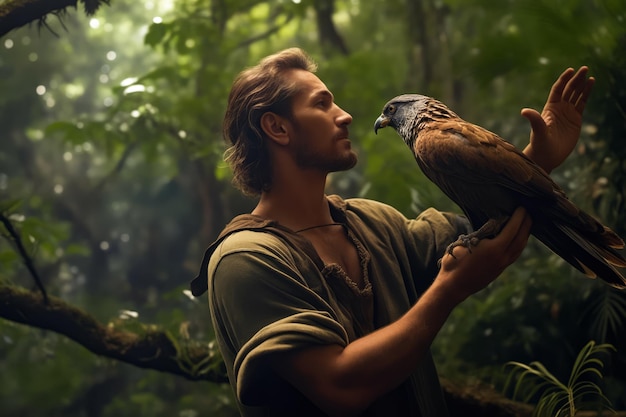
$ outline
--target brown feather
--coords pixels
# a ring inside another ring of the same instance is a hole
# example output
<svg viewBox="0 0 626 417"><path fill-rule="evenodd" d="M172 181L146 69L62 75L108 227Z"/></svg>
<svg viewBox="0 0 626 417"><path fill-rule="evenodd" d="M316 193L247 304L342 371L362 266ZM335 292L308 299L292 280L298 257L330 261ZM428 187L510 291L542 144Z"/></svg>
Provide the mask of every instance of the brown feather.
<svg viewBox="0 0 626 417"><path fill-rule="evenodd" d="M506 218L519 206L524 206L533 218L533 227L531 233L578 270L591 277L599 277L614 287L626 289L626 281L623 276L615 267L626 267L626 259L616 250L624 247L624 241L610 229L576 206L546 172L519 150L496 134L462 119L440 102L429 97L418 95L401 95L389 101L375 124L376 129L389 125L394 128L413 152L416 160L423 173L463 209L476 231L465 243L478 236L484 236L480 228L491 220Z"/></svg>

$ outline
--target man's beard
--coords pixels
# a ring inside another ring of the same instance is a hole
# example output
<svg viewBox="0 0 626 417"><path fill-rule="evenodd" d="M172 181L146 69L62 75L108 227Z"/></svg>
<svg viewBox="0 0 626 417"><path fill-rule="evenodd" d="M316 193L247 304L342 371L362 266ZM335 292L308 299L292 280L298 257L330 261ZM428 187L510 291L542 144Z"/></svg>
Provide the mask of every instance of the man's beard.
<svg viewBox="0 0 626 417"><path fill-rule="evenodd" d="M357 154L353 151L346 153L340 153L329 155L315 152L314 150L308 149L304 146L300 146L296 151L296 163L303 168L315 168L329 173L349 170L355 166L358 160Z"/></svg>

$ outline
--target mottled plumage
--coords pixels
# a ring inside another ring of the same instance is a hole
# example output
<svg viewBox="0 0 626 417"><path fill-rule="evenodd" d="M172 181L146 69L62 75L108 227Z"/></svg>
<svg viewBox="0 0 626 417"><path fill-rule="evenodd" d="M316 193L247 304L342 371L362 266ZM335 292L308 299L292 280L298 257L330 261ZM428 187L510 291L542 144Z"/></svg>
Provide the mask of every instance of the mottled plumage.
<svg viewBox="0 0 626 417"><path fill-rule="evenodd" d="M375 130L387 126L393 127L412 151L419 166L425 175L456 203L460 206L474 227L475 232L454 243L451 247L460 245L469 246L478 239L495 235L517 207L524 206L533 219L532 234L578 270L593 278L598 277L617 288L626 288L626 280L615 267L626 267L626 259L615 250L625 247L623 240L608 228L580 209L569 200L562 189L536 164L511 144L486 129L463 120L439 101L422 95L406 94L394 98L387 103L375 124Z"/></svg>

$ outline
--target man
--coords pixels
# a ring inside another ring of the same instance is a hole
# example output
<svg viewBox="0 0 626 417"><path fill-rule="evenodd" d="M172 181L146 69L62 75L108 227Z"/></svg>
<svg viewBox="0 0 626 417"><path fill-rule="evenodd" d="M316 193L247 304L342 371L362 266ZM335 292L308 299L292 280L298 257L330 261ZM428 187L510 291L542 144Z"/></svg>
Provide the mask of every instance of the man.
<svg viewBox="0 0 626 417"><path fill-rule="evenodd" d="M224 122L224 133L231 146L226 155L234 173L234 183L245 193L261 196L252 213L236 217L206 253L201 272L191 285L195 295L208 289L210 309L217 340L243 416L443 416L447 414L429 348L454 306L486 286L520 255L528 239L531 219L519 208L498 236L481 241L470 253L463 247L454 248L454 256L444 255L445 247L470 227L464 218L430 209L411 221L389 206L373 201L324 195L327 174L352 168L357 160L347 133L352 117L335 104L332 93L314 73L316 65L300 50L294 47L263 59L260 64L242 72L233 83ZM529 108L522 111L534 127L531 142L524 152L549 171L560 164L574 147L580 131L582 111L593 82L584 67L576 73L568 69L554 85L542 116Z"/></svg>

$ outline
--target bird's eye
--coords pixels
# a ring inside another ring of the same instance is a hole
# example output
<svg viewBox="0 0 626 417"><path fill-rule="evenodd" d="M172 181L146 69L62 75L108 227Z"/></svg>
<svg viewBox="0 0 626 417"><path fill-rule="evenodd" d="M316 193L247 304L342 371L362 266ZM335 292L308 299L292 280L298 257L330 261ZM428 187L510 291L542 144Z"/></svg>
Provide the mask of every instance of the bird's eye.
<svg viewBox="0 0 626 417"><path fill-rule="evenodd" d="M388 105L387 109L387 113L390 114L396 113L395 112L396 110L396 106L392 104Z"/></svg>

